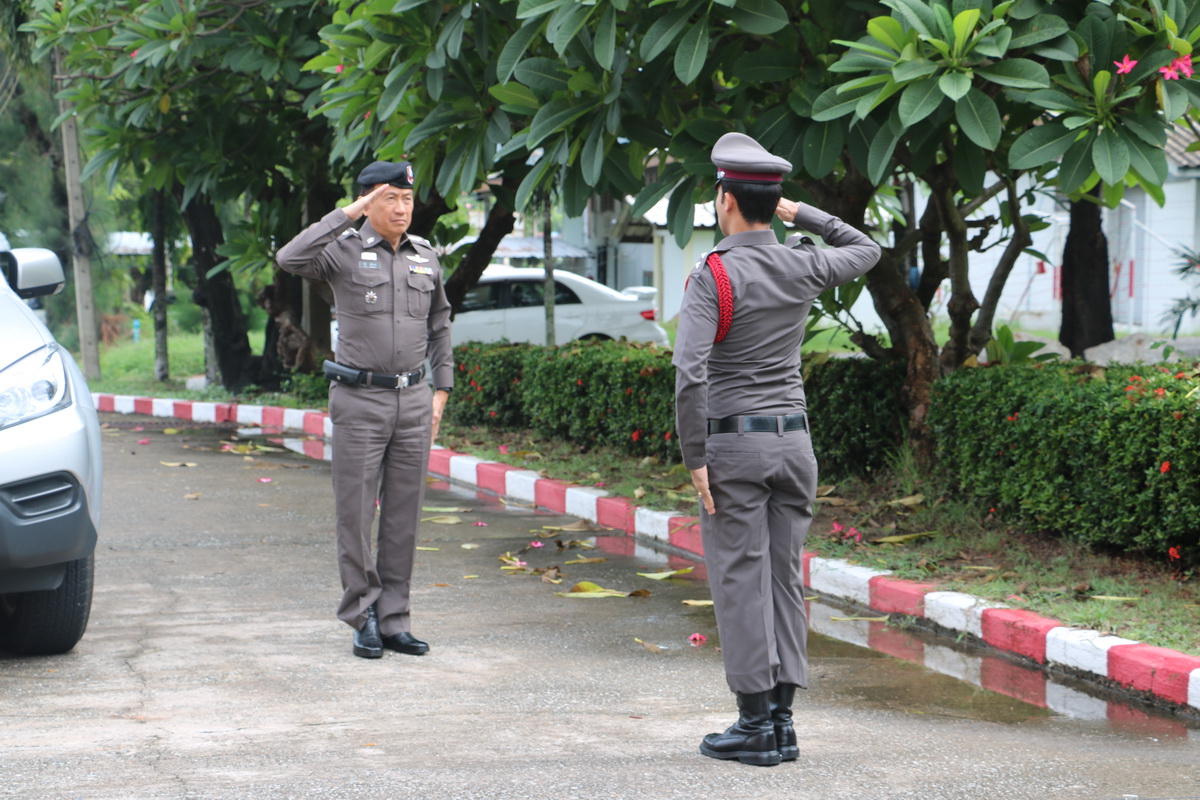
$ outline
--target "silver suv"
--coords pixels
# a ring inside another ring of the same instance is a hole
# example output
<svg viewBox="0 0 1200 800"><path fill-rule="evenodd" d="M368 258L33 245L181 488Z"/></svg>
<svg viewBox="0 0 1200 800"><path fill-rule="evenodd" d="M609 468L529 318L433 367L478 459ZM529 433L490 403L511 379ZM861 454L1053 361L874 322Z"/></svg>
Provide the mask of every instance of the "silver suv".
<svg viewBox="0 0 1200 800"><path fill-rule="evenodd" d="M0 248L0 650L27 655L64 653L74 648L86 629L91 607L95 548L100 515L102 466L99 426L95 407L83 376L69 353L59 345L24 299L60 292L65 282L61 263L52 251L35 248L14 249Z"/></svg>

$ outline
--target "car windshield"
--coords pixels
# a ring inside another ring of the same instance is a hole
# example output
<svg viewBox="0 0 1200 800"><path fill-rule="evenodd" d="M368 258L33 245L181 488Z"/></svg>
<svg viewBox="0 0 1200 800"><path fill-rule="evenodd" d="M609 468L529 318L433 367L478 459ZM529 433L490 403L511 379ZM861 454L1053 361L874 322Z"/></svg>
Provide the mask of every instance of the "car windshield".
<svg viewBox="0 0 1200 800"><path fill-rule="evenodd" d="M535 307L544 305L544 283L540 281L521 280L508 282L509 294L509 307ZM556 282L555 305L577 304L581 302L578 296L569 288L560 282Z"/></svg>

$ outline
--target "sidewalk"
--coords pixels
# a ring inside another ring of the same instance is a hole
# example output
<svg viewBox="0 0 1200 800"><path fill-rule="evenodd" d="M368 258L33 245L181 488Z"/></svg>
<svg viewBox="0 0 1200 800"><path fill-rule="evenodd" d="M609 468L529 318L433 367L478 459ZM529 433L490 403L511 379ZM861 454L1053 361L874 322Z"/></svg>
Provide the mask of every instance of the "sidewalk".
<svg viewBox="0 0 1200 800"><path fill-rule="evenodd" d="M893 578L888 572L804 554L804 582L814 592L882 614L903 614L919 619L924 626L1019 657L1046 669L1061 671L1097 684L1119 687L1156 703L1193 713L1200 712L1200 657L1097 632L1070 628L1052 619L958 592L938 591L934 585ZM576 517L703 558L703 547L697 518L639 507L627 498L610 496L603 490L540 477L539 473L436 447L430 457L429 472L464 485ZM322 437L295 442L293 448L310 457L329 461L330 454L325 442L332 436L332 422L324 412L227 403L211 403L101 394L92 395L99 411L218 423L234 423Z"/></svg>

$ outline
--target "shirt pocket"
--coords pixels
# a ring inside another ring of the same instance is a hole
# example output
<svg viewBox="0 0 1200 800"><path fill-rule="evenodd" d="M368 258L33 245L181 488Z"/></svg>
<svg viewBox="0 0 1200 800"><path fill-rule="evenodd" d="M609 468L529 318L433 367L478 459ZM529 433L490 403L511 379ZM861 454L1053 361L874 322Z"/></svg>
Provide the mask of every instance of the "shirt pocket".
<svg viewBox="0 0 1200 800"><path fill-rule="evenodd" d="M415 318L424 319L428 317L431 305L431 300L435 285L433 277L414 273L409 273L407 277L408 290L407 297L409 315Z"/></svg>
<svg viewBox="0 0 1200 800"><path fill-rule="evenodd" d="M381 314L390 311L392 298L388 276L381 270L363 270L359 269L351 273L350 300L351 311L360 314Z"/></svg>

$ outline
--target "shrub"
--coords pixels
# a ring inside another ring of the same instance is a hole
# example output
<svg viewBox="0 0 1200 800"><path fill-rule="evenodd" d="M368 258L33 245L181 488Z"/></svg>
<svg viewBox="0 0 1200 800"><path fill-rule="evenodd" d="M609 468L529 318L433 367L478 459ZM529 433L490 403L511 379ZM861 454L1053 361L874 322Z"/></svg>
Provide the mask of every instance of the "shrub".
<svg viewBox="0 0 1200 800"><path fill-rule="evenodd" d="M455 348L455 388L450 397L449 410L455 420L468 425L485 425L503 428L524 428L530 424L521 399L521 384L524 373L524 364L532 348L525 345L468 343Z"/></svg>
<svg viewBox="0 0 1200 800"><path fill-rule="evenodd" d="M1172 549L1196 563L1200 548L1200 426L1194 375L1158 366L1098 368L1078 365L1039 365L960 370L936 384L928 419L937 447L937 477L945 488L962 490L983 504L995 506L1011 518L1072 540L1163 556Z"/></svg>
<svg viewBox="0 0 1200 800"><path fill-rule="evenodd" d="M900 404L900 394L905 368L900 362L882 362L863 358L830 359L806 368L805 388L814 446L823 479L866 476L886 465L887 456L901 443L905 430L905 416Z"/></svg>

